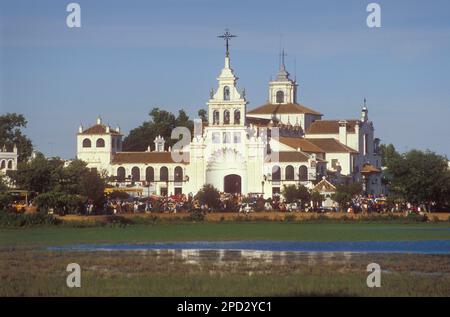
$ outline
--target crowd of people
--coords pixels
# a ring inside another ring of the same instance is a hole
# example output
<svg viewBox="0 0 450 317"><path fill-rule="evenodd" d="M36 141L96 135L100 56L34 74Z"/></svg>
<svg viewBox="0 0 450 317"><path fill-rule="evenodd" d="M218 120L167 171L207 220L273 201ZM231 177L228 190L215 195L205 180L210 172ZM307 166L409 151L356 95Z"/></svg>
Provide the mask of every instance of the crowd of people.
<svg viewBox="0 0 450 317"><path fill-rule="evenodd" d="M93 202L89 200L78 210L78 213L87 215L102 214L149 213L155 212L164 213L173 213L199 211L204 213L211 212L235 212L244 213L266 211L293 212L334 212L343 211L349 213L376 213L397 212L418 213L434 211L434 203L415 205L408 202L400 203L388 203L387 197L381 196L358 196L352 199L351 203L342 208L336 203L329 207L315 206L310 202L296 202L288 203L279 195L275 195L271 198L264 199L262 195L252 194L248 195L236 194L220 193L220 197L215 206L210 206L206 203L202 203L197 197L191 194L185 195L185 194L166 196L162 196L152 195L148 197L134 197L108 198L102 208L96 208ZM14 201L11 206L18 211L22 211L32 208L36 209L32 200L27 202L21 201Z"/></svg>

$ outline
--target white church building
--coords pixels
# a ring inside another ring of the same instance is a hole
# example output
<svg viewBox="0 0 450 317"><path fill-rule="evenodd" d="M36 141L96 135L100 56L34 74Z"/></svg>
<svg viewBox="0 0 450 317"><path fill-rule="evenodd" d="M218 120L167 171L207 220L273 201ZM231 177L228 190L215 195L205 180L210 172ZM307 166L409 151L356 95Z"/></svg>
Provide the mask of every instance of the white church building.
<svg viewBox="0 0 450 317"><path fill-rule="evenodd" d="M15 170L17 169L18 159L18 150L16 145L14 145L12 151L7 150L6 146L4 145L0 150L0 172L1 174L5 174L10 170Z"/></svg>
<svg viewBox="0 0 450 317"><path fill-rule="evenodd" d="M239 91L237 87L237 78L231 65L228 47L229 33L225 33L227 49L223 68L217 79L217 88L211 92L208 102L208 122L194 132L189 144L183 146L182 151L176 155L165 144L165 140L160 137L150 141L146 152L122 152L122 135L120 129L104 124L99 117L96 124L87 128L79 127L77 138L77 158L87 162L88 166L115 177L117 186L142 188L144 193L163 195L197 193L204 184L213 184L220 192L264 195L265 199L281 192L284 185L301 184L311 188L325 177L333 182L362 182L366 194L382 194L381 173L381 160L378 147L379 139L374 138L374 125L370 122L365 101L359 119L322 120L323 114L298 103L297 82L291 79L285 67L283 52L278 74L275 79L269 82L267 103L248 111L245 90Z"/></svg>

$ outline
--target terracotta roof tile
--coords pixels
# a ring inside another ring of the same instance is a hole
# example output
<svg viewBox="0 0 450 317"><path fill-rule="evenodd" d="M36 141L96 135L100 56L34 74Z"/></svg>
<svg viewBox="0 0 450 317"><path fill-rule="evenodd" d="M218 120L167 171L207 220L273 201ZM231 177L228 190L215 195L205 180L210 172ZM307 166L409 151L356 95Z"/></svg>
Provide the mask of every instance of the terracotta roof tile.
<svg viewBox="0 0 450 317"><path fill-rule="evenodd" d="M334 192L336 189L336 187L326 179L322 179L313 189L314 191L323 192Z"/></svg>
<svg viewBox="0 0 450 317"><path fill-rule="evenodd" d="M311 153L324 153L324 150L323 150L319 147L305 138L295 137L279 137L279 142L280 142L296 150L297 150L299 147L301 151Z"/></svg>
<svg viewBox="0 0 450 317"><path fill-rule="evenodd" d="M108 134L106 131L107 126L102 124L97 124L95 125L90 127L82 131L84 132L80 133L78 134ZM115 130L111 128L109 134L113 134L120 135L120 133Z"/></svg>
<svg viewBox="0 0 450 317"><path fill-rule="evenodd" d="M267 127L269 124L271 120L271 119L258 118L250 117L247 116L246 119L246 123L248 124L252 124L258 126Z"/></svg>
<svg viewBox="0 0 450 317"><path fill-rule="evenodd" d="M112 164L131 164L133 163L138 164L161 163L177 163L172 160L171 152L119 152L114 155L112 160ZM178 164L188 164L188 162L181 162Z"/></svg>
<svg viewBox="0 0 450 317"><path fill-rule="evenodd" d="M263 105L247 112L247 114L282 114L301 113L312 114L321 116L322 114L312 109L306 107L300 104L295 104L291 103L287 104L272 104L268 103L268 104Z"/></svg>
<svg viewBox="0 0 450 317"><path fill-rule="evenodd" d="M358 153L357 151L345 145L337 140L333 138L309 138L305 139L312 143L318 147L322 149L323 152L328 153Z"/></svg>
<svg viewBox="0 0 450 317"><path fill-rule="evenodd" d="M339 132L339 121L341 120L317 120L313 122L312 122L306 131L306 134L338 134ZM355 133L355 129L356 123L359 120L346 120L347 122L347 132L350 133Z"/></svg>
<svg viewBox="0 0 450 317"><path fill-rule="evenodd" d="M308 160L308 156L303 153L296 151L279 151L281 152L275 152L274 155L275 155L278 153L279 157L279 162L307 162Z"/></svg>
<svg viewBox="0 0 450 317"><path fill-rule="evenodd" d="M365 163L367 164L364 164L362 169L361 172L362 173L368 174L375 173L380 173L381 171L381 170L377 168L373 165L369 163Z"/></svg>

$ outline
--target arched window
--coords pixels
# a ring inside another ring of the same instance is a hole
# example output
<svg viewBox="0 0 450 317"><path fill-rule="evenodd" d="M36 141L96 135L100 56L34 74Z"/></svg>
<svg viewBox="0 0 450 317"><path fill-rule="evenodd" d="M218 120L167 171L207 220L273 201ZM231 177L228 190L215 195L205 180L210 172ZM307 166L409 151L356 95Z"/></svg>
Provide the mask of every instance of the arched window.
<svg viewBox="0 0 450 317"><path fill-rule="evenodd" d="M226 124L230 124L230 114L229 110L225 110L224 113L224 122L222 123Z"/></svg>
<svg viewBox="0 0 450 317"><path fill-rule="evenodd" d="M8 169L12 169L12 167L13 161L11 160L9 160L7 166Z"/></svg>
<svg viewBox="0 0 450 317"><path fill-rule="evenodd" d="M4 169L6 167L6 163L5 160L2 160L0 165L0 169Z"/></svg>
<svg viewBox="0 0 450 317"><path fill-rule="evenodd" d="M279 166L275 165L274 167L273 165L272 172L272 181L280 181L281 179L281 170Z"/></svg>
<svg viewBox="0 0 450 317"><path fill-rule="evenodd" d="M91 146L91 140L86 138L86 139L83 140L82 144L83 148L90 148Z"/></svg>
<svg viewBox="0 0 450 317"><path fill-rule="evenodd" d="M137 166L133 167L131 171L132 181L135 182L140 181L140 170Z"/></svg>
<svg viewBox="0 0 450 317"><path fill-rule="evenodd" d="M294 180L294 167L290 165L288 165L285 170L285 179L288 180Z"/></svg>
<svg viewBox="0 0 450 317"><path fill-rule="evenodd" d="M183 171L182 167L178 166L176 168L175 166L174 173L174 181L177 182L182 182L183 180Z"/></svg>
<svg viewBox="0 0 450 317"><path fill-rule="evenodd" d="M228 86L225 86L223 90L223 96L225 101L231 100L230 99L230 90Z"/></svg>
<svg viewBox="0 0 450 317"><path fill-rule="evenodd" d="M154 171L153 167L147 167L146 170L146 181L149 182L153 182L154 180Z"/></svg>
<svg viewBox="0 0 450 317"><path fill-rule="evenodd" d="M282 91L277 91L276 96L276 103L284 103L284 92Z"/></svg>
<svg viewBox="0 0 450 317"><path fill-rule="evenodd" d="M161 167L160 170L160 181L168 181L168 168L166 167Z"/></svg>
<svg viewBox="0 0 450 317"><path fill-rule="evenodd" d="M234 113L234 124L240 124L240 110L235 110Z"/></svg>
<svg viewBox="0 0 450 317"><path fill-rule="evenodd" d="M125 180L125 173L126 175L125 168L123 167L119 167L117 170L117 180L120 182L124 182Z"/></svg>
<svg viewBox="0 0 450 317"><path fill-rule="evenodd" d="M302 165L301 167L300 165L299 172L299 180L302 181L307 181L308 179L308 171L306 166Z"/></svg>
<svg viewBox="0 0 450 317"><path fill-rule="evenodd" d="M218 125L219 123L219 111L215 110L214 109L213 116L213 123L214 125Z"/></svg>
<svg viewBox="0 0 450 317"><path fill-rule="evenodd" d="M96 146L97 148L101 148L105 147L105 143L104 139L100 138L99 139L98 138L96 142Z"/></svg>

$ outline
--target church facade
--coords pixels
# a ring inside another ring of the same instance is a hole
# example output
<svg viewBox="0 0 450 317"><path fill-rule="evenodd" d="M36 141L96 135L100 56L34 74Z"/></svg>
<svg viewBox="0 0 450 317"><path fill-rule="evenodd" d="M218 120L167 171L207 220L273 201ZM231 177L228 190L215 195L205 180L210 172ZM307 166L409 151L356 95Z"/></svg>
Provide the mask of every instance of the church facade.
<svg viewBox="0 0 450 317"><path fill-rule="evenodd" d="M239 91L237 85L238 80L231 65L227 38L227 49L223 68L217 79L217 88L211 91L208 106L208 121L200 126L178 152L166 146L162 136L150 141L147 151L137 152L126 152L122 150L122 135L119 127L113 128L105 124L98 118L96 124L85 129L80 125L77 137L77 158L87 162L89 167L115 177L115 186L141 188L144 193L162 195L197 193L204 184L211 184L221 192L262 195L267 198L280 193L284 185L301 184L311 188L324 178L334 182L362 182L366 194L381 195L383 188L381 182L381 160L378 149L379 140L374 137L374 127L368 116L368 111L365 102L359 119L333 120L322 120L323 114L297 102L297 82L291 79L285 66L283 53L279 71L275 79L269 82L267 103L247 111L248 102L245 95L245 90Z"/></svg>
<svg viewBox="0 0 450 317"><path fill-rule="evenodd" d="M0 150L0 173L4 175L5 174L10 170L15 170L17 169L18 159L18 150L16 145L14 145L12 151L8 151L5 145Z"/></svg>

